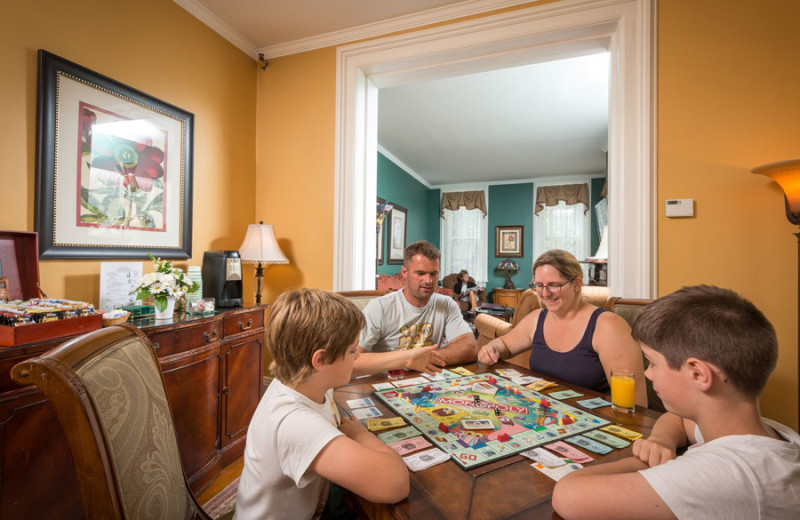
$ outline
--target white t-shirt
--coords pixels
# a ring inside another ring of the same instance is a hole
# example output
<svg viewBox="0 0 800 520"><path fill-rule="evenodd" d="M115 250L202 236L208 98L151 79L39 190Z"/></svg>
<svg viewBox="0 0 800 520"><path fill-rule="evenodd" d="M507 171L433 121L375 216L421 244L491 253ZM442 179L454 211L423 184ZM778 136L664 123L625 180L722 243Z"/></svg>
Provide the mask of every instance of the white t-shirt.
<svg viewBox="0 0 800 520"><path fill-rule="evenodd" d="M247 435L243 471L240 478L234 518L238 520L261 519L283 519L292 520L313 518L325 481L322 477L306 471L321 450L332 440L342 434L337 425L337 419L334 415L333 390L327 391L324 404L316 403L275 379L271 383L253 415Z"/></svg>
<svg viewBox="0 0 800 520"><path fill-rule="evenodd" d="M692 445L686 453L671 461L639 472L678 518L726 519L797 519L800 515L800 435L789 428L769 419L762 419L765 425L775 430L786 441L753 435L729 435L704 444L700 430L696 429L697 444Z"/></svg>
<svg viewBox="0 0 800 520"><path fill-rule="evenodd" d="M383 352L434 345L443 346L443 337L450 341L463 334L471 333L471 329L464 319L458 306L454 299L438 293L433 294L426 305L421 308L414 306L407 301L401 289L370 301L363 311L367 323L360 336L359 345L368 351Z"/></svg>

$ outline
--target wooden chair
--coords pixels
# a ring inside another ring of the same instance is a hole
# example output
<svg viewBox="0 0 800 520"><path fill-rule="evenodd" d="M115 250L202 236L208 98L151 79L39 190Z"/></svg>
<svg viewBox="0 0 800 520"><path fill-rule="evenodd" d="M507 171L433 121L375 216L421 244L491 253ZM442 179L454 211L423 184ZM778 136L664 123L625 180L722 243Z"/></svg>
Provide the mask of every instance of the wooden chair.
<svg viewBox="0 0 800 520"><path fill-rule="evenodd" d="M640 299L616 297L610 297L606 303L605 308L608 309L624 318L631 327L636 318L646 305L650 304L654 300L648 299ZM660 398L654 390L652 386L652 382L646 378L648 403L648 407L662 412L666 411ZM647 359L643 357L645 369L649 366Z"/></svg>
<svg viewBox="0 0 800 520"><path fill-rule="evenodd" d="M20 384L35 384L51 402L66 433L73 457L86 518L121 519L157 518L164 519L208 519L189 489L183 474L172 417L158 360L146 336L134 326L124 324L101 329L70 340L40 356L14 365L11 377Z"/></svg>

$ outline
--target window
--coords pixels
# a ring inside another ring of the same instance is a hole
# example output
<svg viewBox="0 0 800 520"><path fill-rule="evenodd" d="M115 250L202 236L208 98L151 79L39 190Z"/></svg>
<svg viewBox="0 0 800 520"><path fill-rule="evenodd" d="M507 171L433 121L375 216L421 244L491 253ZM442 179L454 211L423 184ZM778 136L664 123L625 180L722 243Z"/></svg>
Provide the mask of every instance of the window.
<svg viewBox="0 0 800 520"><path fill-rule="evenodd" d="M546 205L542 203L543 208L533 216L534 254L534 259L546 251L553 249L562 249L571 253L580 261L584 260L591 255L590 248L590 214L587 210L589 206L581 200L577 201L573 199L569 202L560 198L554 205ZM537 210L540 197L539 185L537 189Z"/></svg>
<svg viewBox="0 0 800 520"><path fill-rule="evenodd" d="M466 269L479 285L485 285L487 278L487 228L488 224L483 211L479 209L468 209L462 206L455 210L442 208L441 245L442 260L440 268L442 277Z"/></svg>

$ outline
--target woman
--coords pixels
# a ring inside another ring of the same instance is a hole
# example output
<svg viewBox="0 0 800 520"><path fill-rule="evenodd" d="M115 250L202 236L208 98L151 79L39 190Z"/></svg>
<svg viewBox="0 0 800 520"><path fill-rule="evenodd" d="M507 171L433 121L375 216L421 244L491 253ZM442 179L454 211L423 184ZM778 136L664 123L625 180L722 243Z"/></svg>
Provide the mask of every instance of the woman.
<svg viewBox="0 0 800 520"><path fill-rule="evenodd" d="M459 300L463 302L470 302L470 311L475 311L478 305L478 295L485 290L481 287L478 287L477 284L471 281L467 270L460 270L458 277L459 281L454 286L454 294L458 295Z"/></svg>
<svg viewBox="0 0 800 520"><path fill-rule="evenodd" d="M541 255L533 265L536 292L543 306L524 317L509 333L486 344L479 350L478 361L490 365L531 348L530 369L606 394L610 393L610 373L612 368L627 368L633 371L636 382L636 404L647 407L647 400L642 355L638 345L632 337L627 323L622 317L583 301L581 297L583 274L580 264L572 254L561 250L551 250Z"/></svg>

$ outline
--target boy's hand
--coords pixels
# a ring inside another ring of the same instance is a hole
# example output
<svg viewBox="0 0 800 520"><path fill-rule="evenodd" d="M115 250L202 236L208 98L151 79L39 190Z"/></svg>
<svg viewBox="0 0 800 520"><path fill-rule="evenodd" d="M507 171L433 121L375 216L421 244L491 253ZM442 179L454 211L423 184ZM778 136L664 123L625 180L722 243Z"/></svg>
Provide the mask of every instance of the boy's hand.
<svg viewBox="0 0 800 520"><path fill-rule="evenodd" d="M341 418L341 424L339 428L341 432L345 434L348 438L355 439L359 435L365 433L369 433L367 429L357 420L355 418L342 415Z"/></svg>
<svg viewBox="0 0 800 520"><path fill-rule="evenodd" d="M633 444L633 455L650 467L659 465L676 458L676 450L651 439L637 439Z"/></svg>
<svg viewBox="0 0 800 520"><path fill-rule="evenodd" d="M432 374L440 372L446 364L445 360L441 354L437 350L439 345L432 345L434 346L409 349L409 357L406 363L406 368L426 373Z"/></svg>

